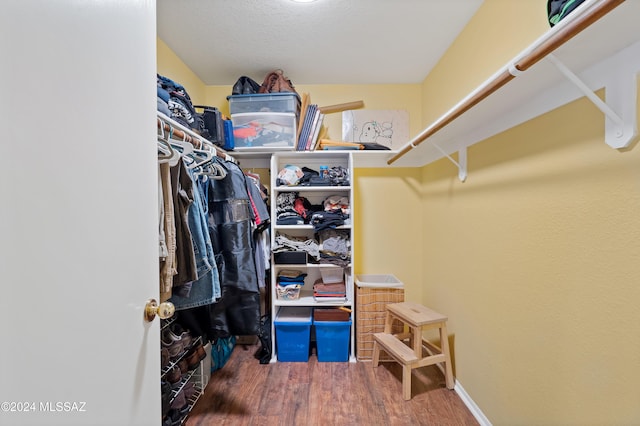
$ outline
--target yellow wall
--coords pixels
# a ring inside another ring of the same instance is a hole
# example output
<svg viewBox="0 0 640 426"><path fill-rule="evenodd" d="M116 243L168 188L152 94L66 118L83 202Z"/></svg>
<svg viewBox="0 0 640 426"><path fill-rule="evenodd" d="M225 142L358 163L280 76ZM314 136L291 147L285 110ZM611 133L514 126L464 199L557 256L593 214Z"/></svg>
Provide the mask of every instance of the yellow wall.
<svg viewBox="0 0 640 426"><path fill-rule="evenodd" d="M546 20L545 2L538 0L485 0L483 4L423 83L422 99L423 107L423 125L428 125L451 108L473 90L485 81L544 33L549 27Z"/></svg>
<svg viewBox="0 0 640 426"><path fill-rule="evenodd" d="M422 274L424 256L420 236L424 234L424 226L421 220L421 202L420 169L412 168L378 169L370 168L362 168L355 171L355 205L357 209L354 248L356 259L355 274L392 274L405 284L405 300L420 301L423 293Z"/></svg>
<svg viewBox="0 0 640 426"><path fill-rule="evenodd" d="M194 105L199 105L206 104L206 86L199 77L184 64L181 60L161 39L157 38L157 73L163 76L171 79L177 83L183 85L190 97Z"/></svg>
<svg viewBox="0 0 640 426"><path fill-rule="evenodd" d="M494 424L639 424L640 420L638 381L640 377L640 310L638 306L640 265L635 258L640 246L640 171L637 167L640 151L616 152L603 143L603 115L584 99L472 147L469 151L469 179L463 184L456 181L447 164L440 163L423 171L423 218L426 243L424 249L424 303L449 314L457 379Z"/></svg>
<svg viewBox="0 0 640 426"><path fill-rule="evenodd" d="M455 350L455 377L494 425L640 425L640 308L639 263L636 259L640 246L640 152L636 148L623 153L612 149L604 143L604 116L584 98L473 146L468 150L469 178L461 184L446 159L422 168L422 200L424 284L423 303L449 315L450 339ZM424 84L424 116L435 118L465 94L446 97L452 79L468 93L547 29L541 1L486 0L473 20ZM507 47L504 56L490 50L495 46ZM440 100L433 108L427 104L434 97Z"/></svg>

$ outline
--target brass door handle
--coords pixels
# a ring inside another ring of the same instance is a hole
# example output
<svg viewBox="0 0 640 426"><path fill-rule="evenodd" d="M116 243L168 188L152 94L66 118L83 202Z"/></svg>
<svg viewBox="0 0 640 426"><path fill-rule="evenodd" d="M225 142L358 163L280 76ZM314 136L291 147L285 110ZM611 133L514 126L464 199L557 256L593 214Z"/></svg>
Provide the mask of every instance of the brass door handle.
<svg viewBox="0 0 640 426"><path fill-rule="evenodd" d="M175 306L170 302L164 302L159 304L154 298L148 300L146 304L144 313L145 321L150 322L154 320L156 315L163 319L171 318L175 312Z"/></svg>

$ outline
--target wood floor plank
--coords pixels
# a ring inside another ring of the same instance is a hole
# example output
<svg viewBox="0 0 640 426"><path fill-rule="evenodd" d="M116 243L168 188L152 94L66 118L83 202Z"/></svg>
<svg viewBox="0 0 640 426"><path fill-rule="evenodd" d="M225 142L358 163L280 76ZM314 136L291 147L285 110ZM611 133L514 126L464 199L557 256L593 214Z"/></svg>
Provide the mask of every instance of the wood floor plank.
<svg viewBox="0 0 640 426"><path fill-rule="evenodd" d="M406 402L402 397L402 369L398 364L386 362L375 368L368 362L318 362L316 356L312 355L307 363L289 363L283 362L261 365L253 355L260 347L256 345L238 345L225 366L212 374L209 384L186 420L185 426L247 425L251 426L332 425L372 425L376 426L433 425L467 426L479 424L454 391L446 389L443 375L434 365L416 369L412 380L412 399Z"/></svg>
<svg viewBox="0 0 640 426"><path fill-rule="evenodd" d="M235 368L244 368L251 369L253 374L260 374L266 376L264 389L259 393L255 395L244 395L243 398L255 398L256 405L259 409L259 413L269 415L281 415L286 408L285 402L288 398L287 390L288 386L289 370L292 363L283 363L281 368L275 369L270 365L259 365L258 369L254 364L247 361L239 365ZM233 369L235 365L229 367Z"/></svg>

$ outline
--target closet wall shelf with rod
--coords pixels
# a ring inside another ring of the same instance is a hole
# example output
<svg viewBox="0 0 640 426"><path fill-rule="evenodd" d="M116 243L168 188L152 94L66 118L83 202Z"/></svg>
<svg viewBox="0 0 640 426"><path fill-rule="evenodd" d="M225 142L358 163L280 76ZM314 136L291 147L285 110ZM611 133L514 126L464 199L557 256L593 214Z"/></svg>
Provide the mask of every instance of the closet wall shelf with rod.
<svg viewBox="0 0 640 426"><path fill-rule="evenodd" d="M189 142L196 148L200 149L206 146L214 150L217 156L223 159L237 164L238 163L236 159L224 150L202 137L192 130L187 128L159 111L157 111L157 126L160 131L169 133L172 139Z"/></svg>
<svg viewBox="0 0 640 426"><path fill-rule="evenodd" d="M466 148L472 145L584 96L588 97L604 114L606 143L616 149L627 147L636 137L637 75L640 70L640 32L637 27L640 14L640 0L587 0L564 20L552 28L447 112L428 126L398 151L384 154L354 153L355 167L420 167L444 158L452 159L456 152L461 153L456 164L460 179L466 178ZM605 100L601 100L594 92L604 88Z"/></svg>

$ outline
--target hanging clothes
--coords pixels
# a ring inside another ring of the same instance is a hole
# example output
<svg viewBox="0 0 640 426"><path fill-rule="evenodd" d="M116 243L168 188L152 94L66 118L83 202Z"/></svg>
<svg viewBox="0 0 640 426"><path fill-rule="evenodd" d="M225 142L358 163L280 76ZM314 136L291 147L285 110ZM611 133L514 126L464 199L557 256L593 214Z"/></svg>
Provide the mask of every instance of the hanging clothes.
<svg viewBox="0 0 640 426"><path fill-rule="evenodd" d="M177 272L173 279L173 288L181 286L190 286L190 282L197 280L196 261L191 233L188 222L188 211L194 199L193 182L189 174L182 158L174 165L170 169L172 193L173 197L176 232L176 268Z"/></svg>
<svg viewBox="0 0 640 426"><path fill-rule="evenodd" d="M269 226L270 220L269 210L266 205L264 199L256 181L254 180L257 178L245 175L245 182L251 206L252 218L256 226L258 232L265 229Z"/></svg>
<svg viewBox="0 0 640 426"><path fill-rule="evenodd" d="M256 268L258 279L258 284L260 288L266 288L267 278L267 272L270 268L270 234L268 228L261 232L256 232L254 236L255 256Z"/></svg>
<svg viewBox="0 0 640 426"><path fill-rule="evenodd" d="M180 315L181 322L190 323L192 329L209 341L236 335L258 335L260 323L260 297L259 286L265 286L266 257L264 239L268 234L269 212L258 186L234 163L215 157L210 161L223 169L220 175L214 176L204 167L193 167L193 160L187 153L169 162L159 164L159 242L161 299L171 301Z"/></svg>
<svg viewBox="0 0 640 426"><path fill-rule="evenodd" d="M193 201L190 205L187 214L187 223L190 231L196 268L197 279L182 286L173 287L173 294L170 300L175 306L179 310L211 304L217 300L221 295L219 275L209 232L207 216L208 210L202 193L203 187L192 170L187 169L187 173L191 179L193 191Z"/></svg>
<svg viewBox="0 0 640 426"><path fill-rule="evenodd" d="M269 261L270 253L268 244L270 219L269 210L262 192L259 177L245 172L245 183L250 201L252 217L255 227L253 234L254 239L253 243L258 285L261 289L266 287L266 277L269 266Z"/></svg>
<svg viewBox="0 0 640 426"><path fill-rule="evenodd" d="M255 335L259 334L260 314L260 298L257 274L255 265L252 230L253 230L250 201L243 172L236 164L229 162L222 162L228 174L221 180L209 180L209 228L220 277L222 297L212 308L212 328L219 338L231 335Z"/></svg>
<svg viewBox="0 0 640 426"><path fill-rule="evenodd" d="M173 277L176 273L176 229L175 225L173 199L170 176L170 167L168 163L159 163L159 195L161 200L160 219L159 227L161 231L159 240L160 248L160 296L161 302L167 301L171 296L173 284ZM162 249L166 249L166 252Z"/></svg>

